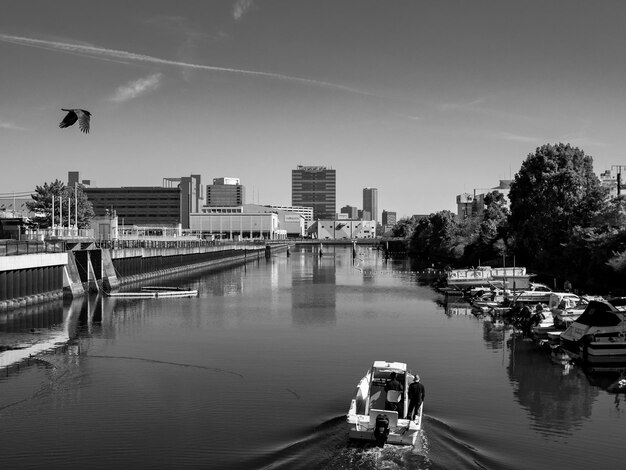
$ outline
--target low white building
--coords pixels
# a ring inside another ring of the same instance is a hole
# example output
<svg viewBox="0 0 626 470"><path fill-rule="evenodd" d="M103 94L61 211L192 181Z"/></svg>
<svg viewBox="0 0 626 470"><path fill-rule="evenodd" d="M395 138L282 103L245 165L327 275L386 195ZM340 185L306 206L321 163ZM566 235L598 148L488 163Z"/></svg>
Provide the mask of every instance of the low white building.
<svg viewBox="0 0 626 470"><path fill-rule="evenodd" d="M219 239L283 239L287 237L287 231L280 226L279 217L275 212L265 212L257 210L251 211L245 211L244 206L222 207L212 207L204 206L199 213L190 213L190 229L193 233L207 237L213 237Z"/></svg>
<svg viewBox="0 0 626 470"><path fill-rule="evenodd" d="M376 221L370 220L339 219L337 220L317 220L316 230L317 238L321 240L328 239L367 239L376 237Z"/></svg>

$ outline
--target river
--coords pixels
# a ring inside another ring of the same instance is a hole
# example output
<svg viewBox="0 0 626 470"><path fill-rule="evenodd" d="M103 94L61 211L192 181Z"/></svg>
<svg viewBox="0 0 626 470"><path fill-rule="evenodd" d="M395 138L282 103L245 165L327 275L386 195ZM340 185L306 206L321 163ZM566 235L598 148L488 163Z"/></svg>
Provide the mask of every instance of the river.
<svg viewBox="0 0 626 470"><path fill-rule="evenodd" d="M461 304L446 304L443 297L419 282L417 273L406 260L385 260L378 251L360 247L354 260L351 248L327 247L320 258L317 247L305 247L223 271L164 279L151 284L198 288L198 298L158 299L87 298L0 314L0 345L13 348L0 352L0 463L5 469L118 469L122 468L185 469L485 469L624 468L625 396L606 392L610 377L589 375L582 370L552 361L548 354L496 322L476 318ZM426 388L424 429L415 447L366 448L348 443L345 416L358 382L374 360L402 361L419 373Z"/></svg>

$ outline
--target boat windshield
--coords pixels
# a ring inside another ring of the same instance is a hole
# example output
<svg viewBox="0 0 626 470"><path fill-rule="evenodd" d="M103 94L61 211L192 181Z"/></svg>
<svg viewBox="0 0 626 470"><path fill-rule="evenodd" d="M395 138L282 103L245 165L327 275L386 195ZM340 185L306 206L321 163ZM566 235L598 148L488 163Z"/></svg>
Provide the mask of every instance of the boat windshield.
<svg viewBox="0 0 626 470"><path fill-rule="evenodd" d="M390 378L392 372L396 372L396 378L405 388L405 372L400 370L388 368L381 368L379 369L374 369L374 375L371 383L370 396L370 409L385 409L386 399L385 387Z"/></svg>
<svg viewBox="0 0 626 470"><path fill-rule="evenodd" d="M622 321L618 316L611 311L608 305L598 302L594 302L589 304L581 316L576 319L577 323L589 326L616 326Z"/></svg>

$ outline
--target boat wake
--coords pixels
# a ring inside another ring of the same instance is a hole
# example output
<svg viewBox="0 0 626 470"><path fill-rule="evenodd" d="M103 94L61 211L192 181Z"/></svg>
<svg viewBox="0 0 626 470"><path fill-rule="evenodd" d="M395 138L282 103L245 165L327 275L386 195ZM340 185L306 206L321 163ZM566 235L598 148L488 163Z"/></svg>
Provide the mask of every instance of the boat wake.
<svg viewBox="0 0 626 470"><path fill-rule="evenodd" d="M353 470L412 469L416 470L493 469L503 468L500 457L487 455L466 442L463 436L447 424L432 417L424 416L424 428L419 435L415 446L384 445L383 449L369 444L350 443L344 415L327 420L317 427L306 437L253 462L247 462L245 468L260 468L264 470L303 469Z"/></svg>

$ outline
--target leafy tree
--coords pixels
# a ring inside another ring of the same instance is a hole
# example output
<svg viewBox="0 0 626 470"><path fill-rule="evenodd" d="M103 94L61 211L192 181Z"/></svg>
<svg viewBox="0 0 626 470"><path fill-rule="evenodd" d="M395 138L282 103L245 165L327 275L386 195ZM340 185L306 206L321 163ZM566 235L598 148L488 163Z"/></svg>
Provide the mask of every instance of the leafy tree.
<svg viewBox="0 0 626 470"><path fill-rule="evenodd" d="M552 145L548 144L536 149L535 153L528 156L511 185L509 196L511 203L510 228L513 238L516 255L522 262L541 270L550 271L563 263L562 251L576 228L590 227L598 213L604 207L606 194L593 170L593 159L582 151L567 144Z"/></svg>
<svg viewBox="0 0 626 470"><path fill-rule="evenodd" d="M437 262L440 263L448 263L458 257L454 250L454 243L458 226L454 214L446 210L432 214L418 222L413 232L410 243L411 251L419 257L424 262L430 264Z"/></svg>
<svg viewBox="0 0 626 470"><path fill-rule="evenodd" d="M83 190L82 185L78 185L75 192L74 188L66 187L65 184L57 179L51 183L46 183L42 186L36 186L35 193L31 195L33 201L27 202L27 207L36 214L35 215L32 222L42 228L50 228L52 225L52 203L53 195L55 204L54 225L68 227L68 217L70 226L75 224L76 211L76 200L78 204L78 228L88 228L90 221L94 216L92 205ZM62 214L63 220L60 219L60 204L63 204Z"/></svg>
<svg viewBox="0 0 626 470"><path fill-rule="evenodd" d="M392 227L391 232L391 236L394 237L404 238L408 238L412 235L413 229L413 224L410 220L405 218L400 220Z"/></svg>

